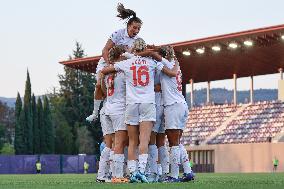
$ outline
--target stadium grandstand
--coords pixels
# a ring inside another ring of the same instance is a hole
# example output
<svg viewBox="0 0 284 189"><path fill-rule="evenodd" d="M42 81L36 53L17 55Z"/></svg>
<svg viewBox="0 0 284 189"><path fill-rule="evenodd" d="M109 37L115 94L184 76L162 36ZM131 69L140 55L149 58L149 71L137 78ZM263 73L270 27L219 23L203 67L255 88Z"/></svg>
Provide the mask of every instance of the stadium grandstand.
<svg viewBox="0 0 284 189"><path fill-rule="evenodd" d="M284 59L284 25L275 26L228 34L188 41L169 44L173 46L179 60L183 75L183 93L186 94L186 86L190 86L190 96L188 100L191 106L188 119L187 126L183 133L182 142L186 147L195 165L194 169L198 172L270 172L272 168L272 160L274 156L278 157L280 162L284 162L284 83L283 79ZM278 100L272 101L254 102L254 76L272 74L279 73L278 90ZM224 79L232 79L233 91L233 102L229 104L214 105L211 101L210 96L210 82ZM89 72L95 72L96 65L101 56L74 59L60 62L62 64L71 68L83 70ZM237 78L250 77L250 101L244 105L237 102ZM204 106L195 106L194 99L194 84L207 81L207 99ZM284 171L284 167L279 167L279 171Z"/></svg>

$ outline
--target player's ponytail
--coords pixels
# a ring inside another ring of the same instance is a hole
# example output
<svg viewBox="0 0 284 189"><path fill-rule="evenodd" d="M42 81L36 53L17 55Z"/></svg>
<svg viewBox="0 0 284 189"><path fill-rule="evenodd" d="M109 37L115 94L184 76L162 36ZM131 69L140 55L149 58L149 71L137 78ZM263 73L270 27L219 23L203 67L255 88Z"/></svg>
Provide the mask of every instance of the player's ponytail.
<svg viewBox="0 0 284 189"><path fill-rule="evenodd" d="M119 3L117 7L118 15L116 16L124 20L127 19L127 26L131 25L133 22L137 22L142 24L143 23L141 19L136 16L136 12L134 12L134 11L130 9L126 9L123 4Z"/></svg>

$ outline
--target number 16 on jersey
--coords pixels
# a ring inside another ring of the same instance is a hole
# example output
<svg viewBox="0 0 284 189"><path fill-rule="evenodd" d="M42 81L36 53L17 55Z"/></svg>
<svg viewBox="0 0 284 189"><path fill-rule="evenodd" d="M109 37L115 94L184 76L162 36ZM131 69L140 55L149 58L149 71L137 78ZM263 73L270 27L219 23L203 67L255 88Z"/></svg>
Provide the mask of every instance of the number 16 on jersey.
<svg viewBox="0 0 284 189"><path fill-rule="evenodd" d="M130 67L131 72L132 70L133 81L133 85L136 86L138 85L143 86L147 86L149 83L149 78L150 80L149 73L149 69L148 67L144 65L137 68L137 67L138 66L134 65Z"/></svg>

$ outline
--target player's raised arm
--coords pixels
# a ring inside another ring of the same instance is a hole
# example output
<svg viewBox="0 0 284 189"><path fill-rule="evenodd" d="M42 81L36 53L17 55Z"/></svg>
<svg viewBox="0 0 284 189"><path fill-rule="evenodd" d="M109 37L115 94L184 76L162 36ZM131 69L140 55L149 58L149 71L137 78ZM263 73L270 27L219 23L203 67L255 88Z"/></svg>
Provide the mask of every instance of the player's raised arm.
<svg viewBox="0 0 284 189"><path fill-rule="evenodd" d="M108 39L108 40L104 47L102 51L102 55L107 64L109 64L110 63L108 57L109 50L116 44L110 39Z"/></svg>
<svg viewBox="0 0 284 189"><path fill-rule="evenodd" d="M161 56L156 52L155 52L152 50L145 50L145 51L137 53L136 54L136 55L144 57L150 57L159 62L162 61L162 56Z"/></svg>
<svg viewBox="0 0 284 189"><path fill-rule="evenodd" d="M164 66L162 70L161 71L170 77L176 77L177 74L179 69L179 63L176 59L174 67L171 69L167 67L168 66L164 64Z"/></svg>
<svg viewBox="0 0 284 189"><path fill-rule="evenodd" d="M110 64L110 65L102 69L101 73L103 73L105 75L112 73L114 73L116 71L112 64Z"/></svg>
<svg viewBox="0 0 284 189"><path fill-rule="evenodd" d="M111 63L106 67L101 70L101 73L105 75L112 73L114 73L116 70L113 65L114 62L120 62L126 59L124 58L126 57L121 56L124 52L125 54L125 48L123 46L119 45L115 46L114 46L109 50L108 54L108 58ZM115 63L118 64L122 64L120 63ZM118 67L117 69L119 69Z"/></svg>

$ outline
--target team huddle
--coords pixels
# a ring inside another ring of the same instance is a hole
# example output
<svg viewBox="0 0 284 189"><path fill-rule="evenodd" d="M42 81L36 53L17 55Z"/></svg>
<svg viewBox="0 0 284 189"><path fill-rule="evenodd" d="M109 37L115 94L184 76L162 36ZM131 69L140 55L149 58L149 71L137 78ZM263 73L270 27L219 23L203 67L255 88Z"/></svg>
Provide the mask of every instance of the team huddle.
<svg viewBox="0 0 284 189"><path fill-rule="evenodd" d="M97 67L96 74L97 83L95 92L94 109L93 114L86 119L93 122L98 116L98 110L103 100L103 106L100 112L100 118L104 139L106 146L101 153L97 178L97 182L109 182L120 183L129 182L133 183L140 182L146 183L153 182L185 182L194 180L194 174L191 169L186 149L180 143L180 139L187 120L188 112L188 108L185 100L182 94L181 76L181 72L178 61L175 56L173 48L169 46L156 47L147 45L143 39L137 36L143 22L137 17L135 12L129 9L125 9L123 5L119 4L117 9L119 14L117 16L123 19L128 19L127 28L116 31L111 35L102 52L103 56L100 60ZM179 165L181 164L184 172L181 178L179 176ZM166 136L167 138L169 148L166 144Z"/></svg>

